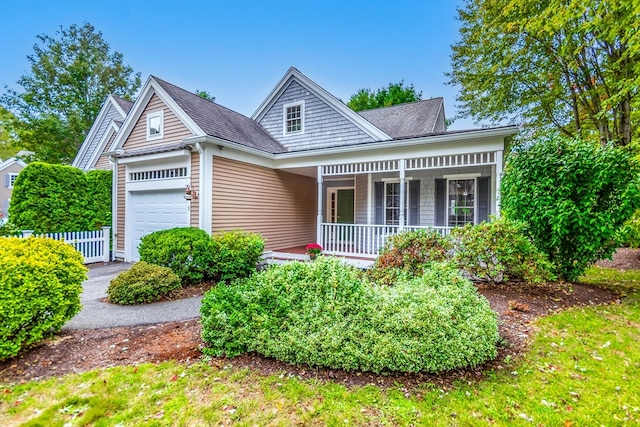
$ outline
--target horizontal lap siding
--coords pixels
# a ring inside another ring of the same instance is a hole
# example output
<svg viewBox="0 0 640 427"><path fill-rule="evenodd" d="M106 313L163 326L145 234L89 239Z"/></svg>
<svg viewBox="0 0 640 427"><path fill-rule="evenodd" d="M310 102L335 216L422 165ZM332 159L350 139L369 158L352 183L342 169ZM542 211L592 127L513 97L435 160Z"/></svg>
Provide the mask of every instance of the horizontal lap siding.
<svg viewBox="0 0 640 427"><path fill-rule="evenodd" d="M83 157L80 161L78 165L79 169L83 169L89 165L88 164L95 151L98 147L98 144L110 124L112 120L123 120L124 117L119 112L111 103L111 101L108 101L109 103L108 109L94 136L94 137L90 143L91 147L85 152Z"/></svg>
<svg viewBox="0 0 640 427"><path fill-rule="evenodd" d="M266 249L271 250L303 245L315 241L316 205L316 181L312 178L270 169L218 157L213 158L213 192L212 231L216 232L240 228L244 230L261 233L266 242Z"/></svg>
<svg viewBox="0 0 640 427"><path fill-rule="evenodd" d="M124 251L125 223L125 165L118 165L117 175L117 215L116 234L117 232L116 241L116 251Z"/></svg>
<svg viewBox="0 0 640 427"><path fill-rule="evenodd" d="M107 156L104 155L104 153L108 152L117 134L116 132L113 132L109 140L105 146L101 154L95 164L94 169L99 169L108 170L112 169L112 165Z"/></svg>
<svg viewBox="0 0 640 427"><path fill-rule="evenodd" d="M193 190L194 188L199 194L201 190L200 181L200 164L199 153L196 152L192 152L191 157L191 178L190 180ZM192 198L190 205L190 225L193 227L199 227L199 217L200 193L198 198Z"/></svg>
<svg viewBox="0 0 640 427"><path fill-rule="evenodd" d="M148 103L123 146L125 150L129 150L165 144L173 142L178 142L191 135L191 133L175 114L162 102L158 96L154 94ZM157 111L163 110L163 137L160 139L155 139L151 141L146 141L146 118L148 113L158 112Z"/></svg>

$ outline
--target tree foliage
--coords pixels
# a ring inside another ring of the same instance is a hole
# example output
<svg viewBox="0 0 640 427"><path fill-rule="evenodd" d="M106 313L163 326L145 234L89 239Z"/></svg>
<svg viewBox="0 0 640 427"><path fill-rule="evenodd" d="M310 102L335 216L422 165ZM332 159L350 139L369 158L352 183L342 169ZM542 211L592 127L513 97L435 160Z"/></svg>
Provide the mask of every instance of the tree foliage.
<svg viewBox="0 0 640 427"><path fill-rule="evenodd" d="M389 106L412 102L421 100L422 92L416 92L413 83L405 87L403 79L397 83L391 83L386 87L381 88L375 91L367 88L360 89L352 96L347 104L352 110L359 111Z"/></svg>
<svg viewBox="0 0 640 427"><path fill-rule="evenodd" d="M511 153L507 160L501 187L502 200L501 209L508 218L525 222L536 246L548 255L550 261L555 264L559 276L574 281L586 268L597 260L610 257L618 246L620 237L619 229L640 206L640 164L629 149L609 145L603 146L577 139L570 139L555 133L540 135L525 146L521 146Z"/></svg>
<svg viewBox="0 0 640 427"><path fill-rule="evenodd" d="M6 160L16 155L21 149L15 145L12 137L8 129L7 130L7 125L14 117L12 113L4 108L0 106L0 160Z"/></svg>
<svg viewBox="0 0 640 427"><path fill-rule="evenodd" d="M204 99L208 100L212 102L215 102L216 97L212 95L208 91L204 90L199 90L197 89L194 93L200 97Z"/></svg>
<svg viewBox="0 0 640 427"><path fill-rule="evenodd" d="M570 137L599 138L602 144L612 141L620 145L628 145L638 134L637 122L640 117L640 33L637 28L640 17L640 0L466 0L465 7L459 11L461 40L453 46L450 84L460 85L461 116L497 123L506 120L527 122L539 127L553 127Z"/></svg>
<svg viewBox="0 0 640 427"><path fill-rule="evenodd" d="M26 57L31 65L31 72L22 76L16 83L23 88L22 93L7 87L7 93L0 98L0 103L15 114L15 120L10 121L11 130L17 137L21 146L34 153L34 159L55 163L67 163L72 160L91 126L107 95L112 94L128 99L134 95L141 85L140 74L134 74L131 67L123 63L123 54L111 51L109 45L92 25L86 23L81 26L74 24L67 28L60 27L54 38L44 34L37 36L38 42L33 46L34 53Z"/></svg>

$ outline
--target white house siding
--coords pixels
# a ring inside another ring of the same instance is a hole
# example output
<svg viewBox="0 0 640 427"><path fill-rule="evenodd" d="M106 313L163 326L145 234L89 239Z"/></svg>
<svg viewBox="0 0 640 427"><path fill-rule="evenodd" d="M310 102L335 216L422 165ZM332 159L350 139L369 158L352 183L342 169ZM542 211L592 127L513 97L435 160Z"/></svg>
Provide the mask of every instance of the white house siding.
<svg viewBox="0 0 640 427"><path fill-rule="evenodd" d="M13 187L5 187L7 178L6 175L11 174L19 174L24 168L21 164L17 163L13 163L0 171L0 212L4 216L8 216L9 199L10 201L13 189ZM8 162L4 164L8 164Z"/></svg>
<svg viewBox="0 0 640 427"><path fill-rule="evenodd" d="M326 103L305 89L298 83L293 81L264 116L259 123L277 140L291 151L330 147L360 143L373 142L372 138L365 133ZM290 136L283 136L283 105L288 104L304 100L304 131Z"/></svg>
<svg viewBox="0 0 640 427"><path fill-rule="evenodd" d="M113 105L109 102L108 108L104 120L100 124L93 139L90 143L90 149L88 149L78 163L78 167L83 170L86 170L92 166L88 164L96 149L100 149L96 146L102 138L105 132L110 124L112 120L121 120L124 118L122 116Z"/></svg>

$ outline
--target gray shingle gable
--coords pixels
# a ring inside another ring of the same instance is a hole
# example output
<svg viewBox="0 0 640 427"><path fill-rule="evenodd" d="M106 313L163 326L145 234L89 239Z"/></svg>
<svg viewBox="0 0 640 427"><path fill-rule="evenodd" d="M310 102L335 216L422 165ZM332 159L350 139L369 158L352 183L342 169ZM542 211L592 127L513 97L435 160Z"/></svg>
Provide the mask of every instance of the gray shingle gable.
<svg viewBox="0 0 640 427"><path fill-rule="evenodd" d="M152 77L158 84L199 127L208 135L253 148L273 154L287 152L285 148L268 134L260 125L253 120L241 114L180 88L157 77Z"/></svg>
<svg viewBox="0 0 640 427"><path fill-rule="evenodd" d="M436 98L409 103L357 112L363 117L371 123L395 139L407 138L434 133L445 132L444 124L444 120L438 120L440 113L444 111L443 105L444 101L442 97Z"/></svg>

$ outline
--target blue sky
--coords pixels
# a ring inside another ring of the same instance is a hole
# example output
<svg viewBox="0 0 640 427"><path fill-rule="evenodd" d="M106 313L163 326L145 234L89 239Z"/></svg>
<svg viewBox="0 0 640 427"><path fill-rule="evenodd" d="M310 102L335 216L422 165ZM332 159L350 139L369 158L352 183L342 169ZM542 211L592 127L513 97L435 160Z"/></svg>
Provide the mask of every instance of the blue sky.
<svg viewBox="0 0 640 427"><path fill-rule="evenodd" d="M4 93L5 85L19 89L15 82L30 69L26 55L31 54L38 34L54 35L60 26L89 22L99 30L112 49L123 53L125 62L141 73L143 81L152 74L188 90L206 90L216 97L216 102L248 116L253 113L290 66L294 66L344 102L360 88L378 88L403 79L421 91L424 98L444 96L448 117L454 117L457 88L446 85L445 72L450 70L450 46L459 39L455 8L462 6L463 0L312 1L265 0L261 1L149 0L79 0L2 0L3 19L0 28L0 92ZM458 119L450 129L474 128L471 119Z"/></svg>

